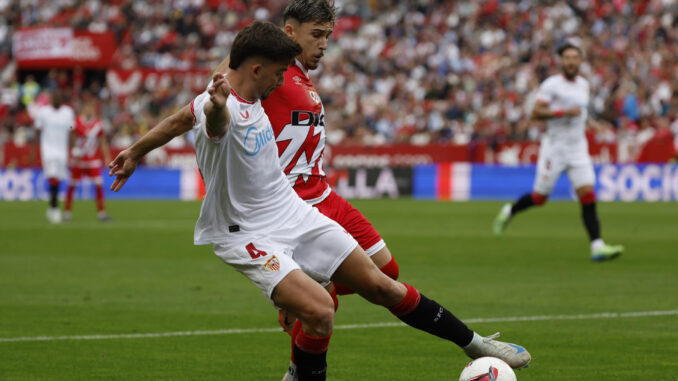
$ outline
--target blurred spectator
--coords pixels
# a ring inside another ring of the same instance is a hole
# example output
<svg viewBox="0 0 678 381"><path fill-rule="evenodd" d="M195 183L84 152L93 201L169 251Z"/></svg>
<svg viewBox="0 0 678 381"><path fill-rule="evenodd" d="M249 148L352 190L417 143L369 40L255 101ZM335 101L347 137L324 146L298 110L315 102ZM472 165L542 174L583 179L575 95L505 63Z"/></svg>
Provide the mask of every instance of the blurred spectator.
<svg viewBox="0 0 678 381"><path fill-rule="evenodd" d="M319 69L312 74L325 102L329 144L361 144L449 142L463 144L481 140L493 145L506 140L539 140L542 126L528 119L538 83L559 68L555 49L568 38L578 41L586 55L582 73L591 83L590 115L609 124L594 136L602 141L619 140L632 147L657 128L660 116L675 127L678 111L678 0L563 1L559 0L487 0L473 1L335 0L340 11L329 48ZM143 1L121 0L38 0L0 3L0 36L10 36L15 28L41 26L67 26L95 31L114 31L119 47L112 66L119 69L151 68L161 70L213 69L227 53L236 32L254 19L266 19L279 23L285 0L163 0ZM101 117L112 124L113 144L127 145L162 118L190 100L194 89L175 77L166 89L145 90L116 100L102 82L78 69L74 71L52 70L45 76L44 88L67 88L78 105L86 92L106 102ZM20 88L22 105L32 102L41 88L31 75L27 75ZM15 79L1 83L3 89L14 87ZM0 38L0 58L8 45Z"/></svg>

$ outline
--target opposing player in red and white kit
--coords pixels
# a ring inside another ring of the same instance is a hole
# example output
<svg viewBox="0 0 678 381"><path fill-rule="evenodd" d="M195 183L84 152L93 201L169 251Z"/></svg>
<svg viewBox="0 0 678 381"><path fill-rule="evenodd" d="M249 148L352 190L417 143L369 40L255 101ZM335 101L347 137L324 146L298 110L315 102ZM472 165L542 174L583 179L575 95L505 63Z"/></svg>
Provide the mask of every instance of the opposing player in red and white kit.
<svg viewBox="0 0 678 381"><path fill-rule="evenodd" d="M110 150L105 137L104 127L101 121L96 115L95 105L91 102L87 102L84 106L81 115L76 118L75 128L71 136L72 143L71 156L71 177L67 191L63 217L65 221L70 220L71 216L74 189L83 177L91 179L94 183L96 195L97 217L101 222L110 220L105 209L101 172L103 164L101 154L107 164L110 160Z"/></svg>
<svg viewBox="0 0 678 381"><path fill-rule="evenodd" d="M562 73L549 77L540 85L533 113L533 119L546 120L547 130L541 142L536 175L533 192L525 194L513 204L504 204L494 222L494 233L499 236L515 214L532 206L539 206L544 204L562 172L566 172L582 206L582 218L590 239L591 247L591 259L595 261L609 260L617 257L624 251L621 245L607 245L600 236L600 226L596 208L594 188L595 175L591 158L588 151L588 144L585 133L586 126L589 122L587 108L589 101L589 82L578 74L582 59L582 53L579 47L569 43L562 46L558 52L561 58Z"/></svg>
<svg viewBox="0 0 678 381"><path fill-rule="evenodd" d="M487 356L499 357L515 368L525 367L530 362L530 354L522 347L479 336L438 303L427 298L412 286L393 280L378 269L355 239L339 225L298 197L281 170L273 130L259 99L264 98L284 82L284 72L301 48L271 23L254 22L239 33L234 40L228 74L216 73L208 89L191 103L163 121L128 149L120 153L111 164L111 174L117 176L111 188L116 191L122 187L143 155L193 128L197 160L205 182L206 193L194 234L195 244L213 244L216 255L247 277L277 306L290 312L299 318L293 330L293 360L287 378L293 380L326 380L326 356L333 325L335 303L320 283L338 282L346 285L371 302L385 307L406 324L457 344L472 358ZM284 52L292 43L296 48L286 62Z"/></svg>
<svg viewBox="0 0 678 381"><path fill-rule="evenodd" d="M64 103L64 97L61 91L57 90L50 93L50 104L44 106L39 109L35 118L35 126L40 144L40 151L43 173L49 184L49 192L50 196L49 205L46 215L47 220L52 223L60 223L62 219L62 213L58 206L59 183L67 176L67 167L69 140L69 133L74 128L75 114L72 108Z"/></svg>

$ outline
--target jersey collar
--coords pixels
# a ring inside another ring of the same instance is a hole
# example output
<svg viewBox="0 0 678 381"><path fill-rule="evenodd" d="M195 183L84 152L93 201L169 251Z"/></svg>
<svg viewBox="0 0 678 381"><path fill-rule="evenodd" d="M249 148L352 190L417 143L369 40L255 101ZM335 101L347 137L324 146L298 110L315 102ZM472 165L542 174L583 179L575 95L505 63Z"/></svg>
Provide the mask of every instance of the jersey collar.
<svg viewBox="0 0 678 381"><path fill-rule="evenodd" d="M231 89L231 95L235 96L236 98L239 102L251 105L255 103L250 101L249 101L239 96L235 90L233 89Z"/></svg>
<svg viewBox="0 0 678 381"><path fill-rule="evenodd" d="M307 70L301 62L297 59L295 59L296 63L296 66L298 66L307 78L311 78L310 77Z"/></svg>

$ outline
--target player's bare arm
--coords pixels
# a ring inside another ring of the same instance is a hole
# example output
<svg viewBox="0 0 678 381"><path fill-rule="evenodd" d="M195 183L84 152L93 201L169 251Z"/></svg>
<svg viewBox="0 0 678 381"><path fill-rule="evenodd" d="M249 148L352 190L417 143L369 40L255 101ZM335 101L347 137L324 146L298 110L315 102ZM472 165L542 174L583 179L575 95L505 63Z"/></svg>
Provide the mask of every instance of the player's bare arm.
<svg viewBox="0 0 678 381"><path fill-rule="evenodd" d="M580 115L581 111L579 107L573 107L568 109L558 110L550 110L548 102L538 101L535 104L532 114L532 119L540 120L544 120L556 118L567 117L574 117Z"/></svg>
<svg viewBox="0 0 678 381"><path fill-rule="evenodd" d="M231 87L225 75L217 72L213 77L213 82L208 91L210 97L210 101L206 103L203 109L206 117L206 127L207 131L210 136L219 138L225 135L230 121L230 115L226 107L226 102L231 91Z"/></svg>
<svg viewBox="0 0 678 381"><path fill-rule="evenodd" d="M103 156L104 162L110 162L111 160L111 152L110 147L105 137L100 137L99 140L100 149Z"/></svg>
<svg viewBox="0 0 678 381"><path fill-rule="evenodd" d="M175 137L182 135L191 129L193 125L193 115L188 104L172 115L166 118L131 146L119 154L109 165L110 169L109 176L117 176L110 189L114 191L119 191L133 173L142 157L150 151L167 143Z"/></svg>

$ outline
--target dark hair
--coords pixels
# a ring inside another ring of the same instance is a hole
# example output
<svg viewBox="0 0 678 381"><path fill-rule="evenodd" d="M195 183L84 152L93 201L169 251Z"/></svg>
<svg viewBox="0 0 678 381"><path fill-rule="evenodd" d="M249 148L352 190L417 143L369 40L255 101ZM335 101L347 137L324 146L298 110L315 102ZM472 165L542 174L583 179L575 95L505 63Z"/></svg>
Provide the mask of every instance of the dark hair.
<svg viewBox="0 0 678 381"><path fill-rule="evenodd" d="M237 34L231 47L229 69L236 69L247 59L253 57L259 57L276 62L291 62L293 58L300 54L302 50L301 46L288 37L279 27L269 22L255 21L244 28Z"/></svg>
<svg viewBox="0 0 678 381"><path fill-rule="evenodd" d="M566 50L571 49L575 49L581 55L582 55L582 51L580 47L569 42L567 42L559 47L557 51L558 55L562 57L562 56Z"/></svg>
<svg viewBox="0 0 678 381"><path fill-rule="evenodd" d="M326 23L328 22L334 25L337 8L334 6L334 2L330 0L292 0L286 7L283 14L283 20L287 22L290 18L294 19L300 23L312 22L317 23Z"/></svg>

